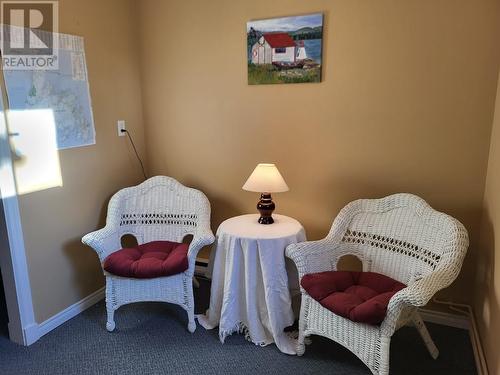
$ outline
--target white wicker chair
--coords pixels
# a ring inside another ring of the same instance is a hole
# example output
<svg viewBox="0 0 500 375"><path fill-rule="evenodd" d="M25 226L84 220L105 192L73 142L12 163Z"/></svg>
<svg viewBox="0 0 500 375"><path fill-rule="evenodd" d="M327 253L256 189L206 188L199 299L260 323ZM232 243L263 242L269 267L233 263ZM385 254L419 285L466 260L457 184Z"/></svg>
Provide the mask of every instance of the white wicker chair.
<svg viewBox="0 0 500 375"><path fill-rule="evenodd" d="M115 327L114 313L120 306L131 303L145 301L160 301L178 304L188 312L188 330L193 333L196 328L194 317L193 278L197 253L202 247L213 243L214 236L210 228L210 203L202 192L184 186L171 177L158 176L149 179L138 186L122 189L113 196L109 202L106 223L103 229L87 234L82 238L82 242L93 248L97 253L102 264L107 256L121 248L121 237L128 233L135 236L139 244L157 240L166 240L181 242L186 235L191 234L193 238L189 246L188 255L189 267L185 272L171 276L148 279L140 279L119 277L104 271L106 286L107 331L113 331Z"/></svg>
<svg viewBox="0 0 500 375"><path fill-rule="evenodd" d="M446 214L435 211L422 198L409 194L395 194L382 199L363 199L352 202L342 209L336 218L328 235L322 240L289 245L285 254L296 263L300 278L306 274L336 270L337 261L343 256L348 254L357 256L363 264L363 270L384 274L408 285L393 296L389 303L385 319L379 326L357 323L337 315L322 306L301 287L302 299L299 324L298 354L302 355L305 351L304 338L312 334L324 336L341 344L360 358L374 374L388 374L390 341L394 331L406 324L412 324L417 328L434 360L439 354L418 312L417 307L424 306L436 292L452 283L459 273L468 245L467 231L461 223Z"/></svg>

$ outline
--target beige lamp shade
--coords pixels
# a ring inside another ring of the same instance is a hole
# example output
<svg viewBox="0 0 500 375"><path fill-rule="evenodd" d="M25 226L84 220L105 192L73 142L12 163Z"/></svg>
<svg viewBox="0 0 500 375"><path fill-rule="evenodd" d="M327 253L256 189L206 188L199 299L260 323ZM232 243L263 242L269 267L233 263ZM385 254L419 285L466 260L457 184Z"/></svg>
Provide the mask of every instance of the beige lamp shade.
<svg viewBox="0 0 500 375"><path fill-rule="evenodd" d="M275 193L288 191L289 188L274 163L272 164L261 163L256 167L243 186L242 189L248 191L264 193Z"/></svg>

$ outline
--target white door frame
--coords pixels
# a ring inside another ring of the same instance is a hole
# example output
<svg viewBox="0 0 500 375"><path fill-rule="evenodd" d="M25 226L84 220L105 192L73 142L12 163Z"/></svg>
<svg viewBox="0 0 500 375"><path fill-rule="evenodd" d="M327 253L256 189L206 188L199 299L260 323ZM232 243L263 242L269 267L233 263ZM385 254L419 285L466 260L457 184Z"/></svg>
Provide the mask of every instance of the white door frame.
<svg viewBox="0 0 500 375"><path fill-rule="evenodd" d="M4 243L8 243L8 248L0 248L0 262L4 287L9 322L8 326L10 339L18 344L29 345L37 340L37 324L35 320L24 240L11 152L10 143L10 135L8 129L6 112L7 102L3 72L0 71L0 92L1 96L0 105L0 193L3 205L3 214L5 218L6 236Z"/></svg>

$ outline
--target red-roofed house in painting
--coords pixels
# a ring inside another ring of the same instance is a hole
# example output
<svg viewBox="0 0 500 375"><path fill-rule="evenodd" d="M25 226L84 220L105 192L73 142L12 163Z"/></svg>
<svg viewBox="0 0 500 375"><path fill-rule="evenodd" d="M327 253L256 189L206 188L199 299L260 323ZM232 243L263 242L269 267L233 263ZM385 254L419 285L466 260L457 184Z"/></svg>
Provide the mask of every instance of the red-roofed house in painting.
<svg viewBox="0 0 500 375"><path fill-rule="evenodd" d="M295 62L296 56L296 44L289 34L282 32L278 33L267 33L262 35L259 39L252 47L252 63L257 64L271 64L274 62L286 62L291 63Z"/></svg>

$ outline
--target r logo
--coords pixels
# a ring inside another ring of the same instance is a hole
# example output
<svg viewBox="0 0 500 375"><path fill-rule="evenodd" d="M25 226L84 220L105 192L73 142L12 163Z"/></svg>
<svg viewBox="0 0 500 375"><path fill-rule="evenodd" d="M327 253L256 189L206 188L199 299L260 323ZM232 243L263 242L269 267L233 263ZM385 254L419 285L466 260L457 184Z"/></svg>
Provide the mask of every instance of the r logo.
<svg viewBox="0 0 500 375"><path fill-rule="evenodd" d="M54 15L53 10L54 4L51 2L30 2L2 1L2 23L13 32L7 32L7 36L11 36L8 41L4 41L4 54L15 54L30 55L34 54L41 55L52 55L53 51L53 41L52 32L54 29ZM15 28L9 28L9 25Z"/></svg>
<svg viewBox="0 0 500 375"><path fill-rule="evenodd" d="M57 46L57 33L58 1L0 1L1 5L2 41L2 56L4 60L4 69L26 67L30 60L25 60L30 56L37 57L38 66L41 61L39 58L51 58L53 61Z"/></svg>

